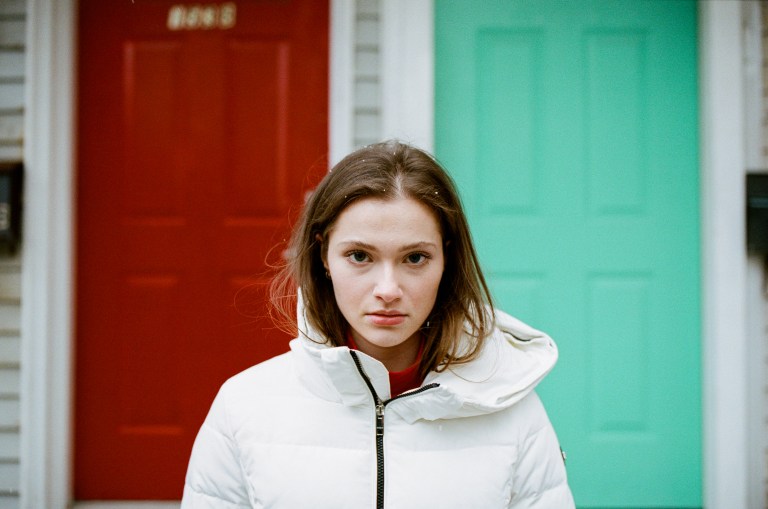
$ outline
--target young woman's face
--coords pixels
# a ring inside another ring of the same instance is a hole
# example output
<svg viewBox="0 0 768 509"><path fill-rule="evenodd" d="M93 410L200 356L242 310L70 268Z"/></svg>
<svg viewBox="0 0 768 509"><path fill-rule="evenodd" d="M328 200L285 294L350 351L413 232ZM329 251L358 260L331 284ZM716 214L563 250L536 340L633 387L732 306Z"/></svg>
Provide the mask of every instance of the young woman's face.
<svg viewBox="0 0 768 509"><path fill-rule="evenodd" d="M331 278L337 304L350 326L353 338L360 349L378 359L392 358L393 350L418 348L419 330L427 319L434 305L444 268L442 237L437 219L431 210L417 200L406 198L387 200L368 198L353 203L340 214L326 239L328 246L325 264Z"/></svg>

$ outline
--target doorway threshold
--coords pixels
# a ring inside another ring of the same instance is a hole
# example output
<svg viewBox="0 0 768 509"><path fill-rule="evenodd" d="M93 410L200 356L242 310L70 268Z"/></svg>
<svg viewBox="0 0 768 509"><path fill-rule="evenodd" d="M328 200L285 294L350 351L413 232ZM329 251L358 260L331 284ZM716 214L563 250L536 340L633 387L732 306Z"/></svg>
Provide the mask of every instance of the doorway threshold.
<svg viewBox="0 0 768 509"><path fill-rule="evenodd" d="M180 501L76 501L71 508L75 509L180 509Z"/></svg>

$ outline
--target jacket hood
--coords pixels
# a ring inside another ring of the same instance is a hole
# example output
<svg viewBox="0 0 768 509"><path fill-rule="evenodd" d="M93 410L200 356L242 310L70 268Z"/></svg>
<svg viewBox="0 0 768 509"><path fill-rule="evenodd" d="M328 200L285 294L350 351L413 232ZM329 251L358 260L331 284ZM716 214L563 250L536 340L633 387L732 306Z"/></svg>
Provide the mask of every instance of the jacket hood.
<svg viewBox="0 0 768 509"><path fill-rule="evenodd" d="M529 394L554 366L558 357L558 351L554 341L544 333L499 310L495 310L495 326L492 334L485 342L478 356L473 361L453 365L440 372L429 372L422 385L433 384L439 385L411 397L400 397L387 406L410 423L420 419L432 420L474 416L496 412L510 407ZM298 321L300 337L291 341L291 348L296 356L297 375L311 391L321 397L347 405L371 405L372 396L346 346L328 347L319 333L309 326L301 300L298 307ZM380 398L385 401L391 398L388 373L383 363L363 353L357 352L362 367Z"/></svg>

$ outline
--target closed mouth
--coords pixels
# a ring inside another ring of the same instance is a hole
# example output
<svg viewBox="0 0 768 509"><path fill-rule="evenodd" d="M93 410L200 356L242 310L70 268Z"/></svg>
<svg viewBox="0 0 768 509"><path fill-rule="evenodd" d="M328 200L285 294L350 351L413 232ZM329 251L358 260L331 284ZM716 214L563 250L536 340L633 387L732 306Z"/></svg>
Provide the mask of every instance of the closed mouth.
<svg viewBox="0 0 768 509"><path fill-rule="evenodd" d="M407 315L398 311L382 311L384 310L370 313L366 315L368 320L374 325L388 327L401 325L406 321Z"/></svg>

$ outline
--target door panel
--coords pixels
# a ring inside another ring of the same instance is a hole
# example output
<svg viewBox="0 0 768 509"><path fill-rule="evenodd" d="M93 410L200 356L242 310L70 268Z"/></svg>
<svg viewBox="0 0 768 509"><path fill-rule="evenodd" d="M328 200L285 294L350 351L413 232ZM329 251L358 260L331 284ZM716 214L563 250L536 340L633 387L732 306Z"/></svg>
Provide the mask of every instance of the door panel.
<svg viewBox="0 0 768 509"><path fill-rule="evenodd" d="M328 3L314 0L226 2L188 5L171 1L114 2L80 1L77 235L77 307L75 493L77 499L180 499L186 465L193 439L219 386L228 376L287 349L287 339L268 319L266 307L267 260L278 262L282 250L274 247L287 237L290 218L306 192L327 168Z"/></svg>
<svg viewBox="0 0 768 509"><path fill-rule="evenodd" d="M696 17L695 2L521 1L436 1L436 153L456 177L468 209L480 255L500 307L551 333L560 346L561 362L539 388L568 457L569 478L579 507L701 507L701 444L698 179L697 158Z"/></svg>

